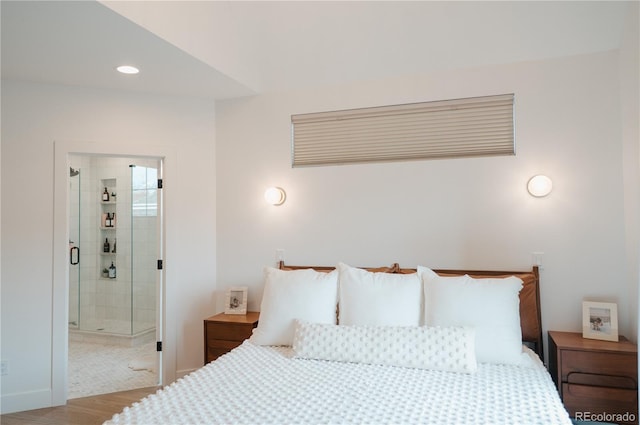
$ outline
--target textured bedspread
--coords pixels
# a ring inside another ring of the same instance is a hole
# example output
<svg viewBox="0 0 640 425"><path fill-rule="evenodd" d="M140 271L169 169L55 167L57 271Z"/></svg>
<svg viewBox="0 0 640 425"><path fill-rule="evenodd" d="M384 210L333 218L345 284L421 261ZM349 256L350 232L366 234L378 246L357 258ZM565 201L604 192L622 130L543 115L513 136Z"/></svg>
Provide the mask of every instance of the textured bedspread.
<svg viewBox="0 0 640 425"><path fill-rule="evenodd" d="M389 424L572 424L542 363L529 357L529 366L516 366L481 364L474 375L396 367L297 359L291 358L291 348L261 347L247 341L235 350L116 415L107 424L348 424L352 423Z"/></svg>

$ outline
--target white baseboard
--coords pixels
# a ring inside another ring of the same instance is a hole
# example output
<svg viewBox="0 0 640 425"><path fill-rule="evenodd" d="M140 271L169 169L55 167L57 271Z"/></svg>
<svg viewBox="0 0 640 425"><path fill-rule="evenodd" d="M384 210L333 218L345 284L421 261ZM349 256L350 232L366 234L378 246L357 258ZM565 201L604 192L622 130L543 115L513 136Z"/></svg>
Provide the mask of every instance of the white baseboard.
<svg viewBox="0 0 640 425"><path fill-rule="evenodd" d="M51 389L47 388L47 389L11 394L3 394L0 398L0 413L5 414L18 412L37 409L41 408L52 407L52 394Z"/></svg>

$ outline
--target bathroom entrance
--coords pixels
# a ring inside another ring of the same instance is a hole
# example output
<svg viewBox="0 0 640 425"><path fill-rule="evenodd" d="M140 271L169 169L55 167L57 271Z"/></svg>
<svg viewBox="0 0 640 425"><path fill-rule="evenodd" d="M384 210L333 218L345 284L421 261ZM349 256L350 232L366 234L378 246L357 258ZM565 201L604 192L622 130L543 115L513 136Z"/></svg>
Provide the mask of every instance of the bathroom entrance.
<svg viewBox="0 0 640 425"><path fill-rule="evenodd" d="M69 230L68 399L158 385L161 381L160 354L156 349L161 333L160 307L161 277L159 260L162 256L162 212L161 161L156 158L133 158L72 154L69 158Z"/></svg>

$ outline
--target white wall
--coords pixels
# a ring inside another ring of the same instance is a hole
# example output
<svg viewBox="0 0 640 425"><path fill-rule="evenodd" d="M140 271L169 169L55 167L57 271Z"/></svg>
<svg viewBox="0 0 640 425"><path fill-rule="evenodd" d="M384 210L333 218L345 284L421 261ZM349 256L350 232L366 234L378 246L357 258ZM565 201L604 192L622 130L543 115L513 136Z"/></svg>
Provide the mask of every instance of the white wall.
<svg viewBox="0 0 640 425"><path fill-rule="evenodd" d="M544 251L541 279L543 326L547 329L578 331L581 326L581 302L584 297L604 298L619 303L620 332L627 335L632 331L629 292L625 266L622 157L617 52L362 83L345 86L258 96L217 104L218 233L218 273L219 291L228 285L249 285L249 308L260 308L262 266L275 264L275 248L285 249L285 262L293 264L331 265L341 261L358 266L377 266L397 262L409 268L418 264L439 268L528 269L532 264L532 251ZM515 93L517 156L459 159L291 169L290 164L290 114L497 94ZM525 190L527 179L538 172L552 177L555 191L543 200L530 197ZM287 192L287 202L281 207L268 207L261 196L269 185L282 186Z"/></svg>
<svg viewBox="0 0 640 425"><path fill-rule="evenodd" d="M640 3L632 2L629 7L620 50L620 82L623 152L624 199L625 213L625 233L627 241L627 281L630 289L629 298L635 304L635 315L631 318L635 337L638 331L638 286L640 279L640 145L640 131L639 127L640 105Z"/></svg>
<svg viewBox="0 0 640 425"><path fill-rule="evenodd" d="M211 169L215 159L215 110L213 101L121 93L116 92L13 82L2 80L2 245L9 248L2 255L1 358L9 361L9 374L2 377L2 412L31 409L51 404L52 376L61 371L52 369L52 331L52 306L54 297L53 270L54 215L61 213L54 210L54 141L66 140L112 145L122 148L124 154L135 151L134 147L167 147L175 151L170 175L166 175L165 193L168 211L167 251L166 266L180 278L166 283L172 288L170 302L176 319L169 331L178 334L173 344L165 345L166 353L173 352L173 369L179 373L201 366L203 359L202 319L214 313L216 213L215 176Z"/></svg>

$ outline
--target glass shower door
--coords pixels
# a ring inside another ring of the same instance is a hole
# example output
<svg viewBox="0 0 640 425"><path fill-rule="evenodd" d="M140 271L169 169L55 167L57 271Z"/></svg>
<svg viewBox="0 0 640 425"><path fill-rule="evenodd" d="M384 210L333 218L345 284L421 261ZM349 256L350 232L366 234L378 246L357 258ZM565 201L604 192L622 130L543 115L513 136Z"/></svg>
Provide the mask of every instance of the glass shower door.
<svg viewBox="0 0 640 425"><path fill-rule="evenodd" d="M131 165L131 251L136 254L131 256L131 291L132 303L131 307L132 325L132 334L138 334L156 329L157 305L158 272L159 246L159 231L160 227L158 178L159 178L157 160Z"/></svg>
<svg viewBox="0 0 640 425"><path fill-rule="evenodd" d="M68 324L70 328L78 329L80 325L80 247L80 207L81 195L80 184L81 180L80 171L70 167L70 173L69 186L70 184L69 197L69 311Z"/></svg>

